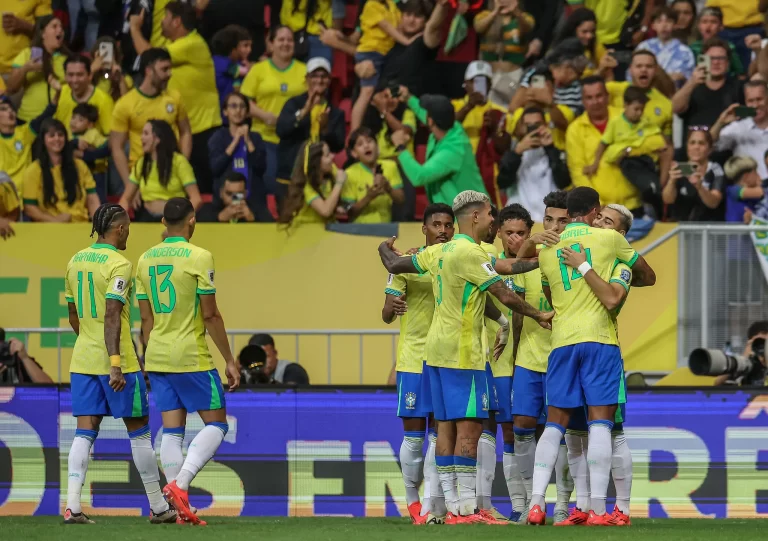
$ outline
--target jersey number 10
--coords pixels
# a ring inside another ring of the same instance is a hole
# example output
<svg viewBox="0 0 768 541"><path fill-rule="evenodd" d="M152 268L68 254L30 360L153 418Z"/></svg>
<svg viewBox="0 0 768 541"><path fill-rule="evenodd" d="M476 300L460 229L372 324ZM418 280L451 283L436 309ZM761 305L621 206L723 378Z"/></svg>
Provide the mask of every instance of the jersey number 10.
<svg viewBox="0 0 768 541"><path fill-rule="evenodd" d="M170 279L174 269L173 265L159 265L149 267L150 285L154 314L161 314L170 313L175 308L176 302L176 292L173 284ZM160 294L167 292L168 298L168 303L160 301ZM158 289L158 277L161 280Z"/></svg>
<svg viewBox="0 0 768 541"><path fill-rule="evenodd" d="M571 290L572 286L571 282L583 278L583 276L577 269L568 267L562 260L562 249L557 250L557 256L559 259L559 266L565 292ZM586 261L591 265L592 264L591 251L589 248L585 248ZM577 252L581 252L581 248L579 244L572 244L569 249Z"/></svg>

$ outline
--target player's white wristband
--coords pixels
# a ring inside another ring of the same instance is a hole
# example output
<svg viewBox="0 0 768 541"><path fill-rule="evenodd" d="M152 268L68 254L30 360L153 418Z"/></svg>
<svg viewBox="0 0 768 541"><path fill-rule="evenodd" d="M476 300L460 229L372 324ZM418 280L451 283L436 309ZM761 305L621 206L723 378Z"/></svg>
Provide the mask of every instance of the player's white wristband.
<svg viewBox="0 0 768 541"><path fill-rule="evenodd" d="M507 318L502 314L501 314L499 318L495 321L502 327L508 327L509 323Z"/></svg>
<svg viewBox="0 0 768 541"><path fill-rule="evenodd" d="M577 269L583 277L588 271L592 270L592 266L586 261L579 265Z"/></svg>

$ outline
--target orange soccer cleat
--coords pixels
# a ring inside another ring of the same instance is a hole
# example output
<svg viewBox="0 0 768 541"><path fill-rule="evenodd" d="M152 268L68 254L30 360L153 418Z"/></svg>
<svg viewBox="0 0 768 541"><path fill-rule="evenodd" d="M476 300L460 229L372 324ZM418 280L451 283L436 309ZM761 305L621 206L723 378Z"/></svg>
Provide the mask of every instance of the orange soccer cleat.
<svg viewBox="0 0 768 541"><path fill-rule="evenodd" d="M616 506L611 516L616 521L618 526L631 526L631 521L629 515L625 514Z"/></svg>
<svg viewBox="0 0 768 541"><path fill-rule="evenodd" d="M528 514L528 525L545 525L546 521L546 514L539 505L534 505L530 510Z"/></svg>
<svg viewBox="0 0 768 541"><path fill-rule="evenodd" d="M473 524L482 523L483 519L479 515L475 514L469 515L456 515L449 512L445 518L444 524L449 525L469 524Z"/></svg>
<svg viewBox="0 0 768 541"><path fill-rule="evenodd" d="M556 526L577 526L586 525L589 518L589 514L579 509L574 507L571 511L567 519L563 520L554 524Z"/></svg>
<svg viewBox="0 0 768 541"><path fill-rule="evenodd" d="M508 525L509 521L505 520L501 520L495 517L490 510L481 509L475 514L481 519L481 523L492 525Z"/></svg>
<svg viewBox="0 0 768 541"><path fill-rule="evenodd" d="M415 502L407 506L409 514L411 520L414 525L425 525L427 521L428 515L421 515L422 508L422 504L419 502Z"/></svg>
<svg viewBox="0 0 768 541"><path fill-rule="evenodd" d="M588 520L587 521L587 526L619 526L619 524L615 518L607 513L600 515L595 514L594 511L590 511Z"/></svg>
<svg viewBox="0 0 768 541"><path fill-rule="evenodd" d="M175 481L173 481L164 487L163 492L167 502L172 505L177 512L178 516L182 521L195 525L205 525L205 523L199 519L190 507L187 492L179 488ZM180 522L177 519L177 524Z"/></svg>

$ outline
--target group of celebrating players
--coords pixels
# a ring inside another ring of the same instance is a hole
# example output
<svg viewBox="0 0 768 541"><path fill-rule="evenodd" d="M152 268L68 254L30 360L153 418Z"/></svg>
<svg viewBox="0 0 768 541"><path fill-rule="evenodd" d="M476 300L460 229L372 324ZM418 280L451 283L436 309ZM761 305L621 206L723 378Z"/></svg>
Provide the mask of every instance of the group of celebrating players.
<svg viewBox="0 0 768 541"><path fill-rule="evenodd" d="M194 208L186 198L168 199L163 213L164 241L146 251L138 263L135 281L145 352L144 360L156 405L162 412L163 431L160 454L163 470L168 483L161 492L159 470L149 428L147 388L130 334L130 305L133 269L131 262L119 253L126 248L130 224L128 213L119 205L105 204L94 213L92 234L98 234L97 242L74 255L66 268L65 293L71 325L77 336L70 367L73 415L77 418L77 427L68 458L68 493L64 522L69 525L94 523L81 509L81 493L92 447L104 415L123 419L129 434L133 459L145 488L150 508L150 522L204 525L188 502L189 484L215 453L228 431L224 391L206 342L206 329L226 362L226 373L230 391L238 387L240 376L228 342L223 320L216 304L213 255L189 242L196 225ZM191 441L185 459L182 449L188 411L198 413L206 425Z"/></svg>
<svg viewBox="0 0 768 541"><path fill-rule="evenodd" d="M401 317L397 362L398 416L403 419L404 435L400 459L410 519L416 524L521 523L544 525L546 518L545 493L554 469L558 491L554 514L555 525L629 526L632 459L623 431L626 397L623 363L618 340L617 317L631 287L653 286L657 276L624 237L632 225L632 214L620 204L601 207L598 192L586 186L552 193L545 198L544 232L533 235L531 213L516 203L496 212L486 194L466 190L456 197L452 206L431 204L424 214L425 246L404 256L394 246L394 238L381 244L378 251L389 274L382 317L387 324ZM491 504L491 488L495 474L497 422L501 424L504 444L503 469L512 504L513 513L507 521ZM611 474L616 488L616 506L610 515L606 510L606 497ZM424 471L424 503L419 500L418 483L422 466ZM577 506L567 511L575 484ZM425 458L422 451L426 428L430 437ZM493 244L497 234L504 250L499 254Z"/></svg>

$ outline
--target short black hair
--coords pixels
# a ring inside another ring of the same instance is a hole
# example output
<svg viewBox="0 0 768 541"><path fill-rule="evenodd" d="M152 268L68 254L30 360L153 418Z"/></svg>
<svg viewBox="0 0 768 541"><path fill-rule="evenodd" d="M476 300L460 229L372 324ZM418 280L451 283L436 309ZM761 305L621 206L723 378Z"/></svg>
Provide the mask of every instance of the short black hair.
<svg viewBox="0 0 768 541"><path fill-rule="evenodd" d="M268 345L274 347L275 343L273 338L271 335L264 333L257 333L252 336L249 340L248 344L262 347Z"/></svg>
<svg viewBox="0 0 768 541"><path fill-rule="evenodd" d="M749 80L744 83L743 88L745 92L749 88L759 88L764 90L768 95L768 86L765 81L757 80Z"/></svg>
<svg viewBox="0 0 768 541"><path fill-rule="evenodd" d="M428 115L440 130L446 131L451 129L455 122L455 110L448 97L442 95L426 94L420 98L420 106L425 109Z"/></svg>
<svg viewBox="0 0 768 541"><path fill-rule="evenodd" d="M623 96L625 105L633 103L640 103L644 105L649 102L649 98L646 91L636 86L629 86L625 91Z"/></svg>
<svg viewBox="0 0 768 541"><path fill-rule="evenodd" d="M581 80L581 86L583 87L589 85L597 84L601 84L605 87L606 83L605 79L599 75L591 75L582 79Z"/></svg>
<svg viewBox="0 0 768 541"><path fill-rule="evenodd" d="M237 48L240 42L247 41L253 41L251 36L248 30L240 25L231 24L226 26L214 34L211 40L210 48L213 55L228 56Z"/></svg>
<svg viewBox="0 0 768 541"><path fill-rule="evenodd" d="M358 138L365 137L373 139L375 142L376 137L372 130L365 126L361 126L355 130L350 133L348 143L348 152L351 153L355 146Z"/></svg>
<svg viewBox="0 0 768 541"><path fill-rule="evenodd" d="M717 47L721 48L725 51L729 61L731 52L729 43L716 36L706 40L702 46L702 53L706 53L709 49Z"/></svg>
<svg viewBox="0 0 768 541"><path fill-rule="evenodd" d="M172 1L166 5L165 10L170 13L175 18L180 18L182 24L186 30L190 31L194 30L197 22L197 14L195 8L189 3L178 1Z"/></svg>
<svg viewBox="0 0 768 541"><path fill-rule="evenodd" d="M91 238L95 232L99 237L103 237L109 230L113 222L122 215L128 216L127 213L123 207L117 204L107 203L98 207L93 216L92 221L92 227Z"/></svg>
<svg viewBox="0 0 768 541"><path fill-rule="evenodd" d="M677 11L670 7L665 5L656 9L653 13L651 21L654 22L663 17L665 17L671 20L676 23L678 19Z"/></svg>
<svg viewBox="0 0 768 541"><path fill-rule="evenodd" d="M498 222L501 227L506 221L513 220L522 220L530 230L533 227L534 223L529 211L524 207L516 202L503 208L500 212L498 218Z"/></svg>
<svg viewBox="0 0 768 541"><path fill-rule="evenodd" d="M99 120L99 112L97 107L88 103L80 103L72 110L72 115L78 115L84 117L88 122L95 123Z"/></svg>
<svg viewBox="0 0 768 541"><path fill-rule="evenodd" d="M283 384L288 385L309 385L310 381L309 380L308 374L304 368L298 363L289 363L286 367L283 373Z"/></svg>
<svg viewBox="0 0 768 541"><path fill-rule="evenodd" d="M231 171L226 176L224 180L230 182L247 182L247 177L243 174L239 172L235 171Z"/></svg>
<svg viewBox="0 0 768 541"><path fill-rule="evenodd" d="M176 197L168 200L164 208L163 217L167 225L175 226L180 224L192 214L194 213L194 208L188 199L181 197Z"/></svg>
<svg viewBox="0 0 768 541"><path fill-rule="evenodd" d="M142 53L140 57L139 70L140 74L144 75L147 69L153 66L157 62L162 61L166 61L170 62L171 60L170 54L165 49L159 48L150 48Z"/></svg>
<svg viewBox="0 0 768 541"><path fill-rule="evenodd" d="M84 64L86 72L90 74L91 70L90 67L91 63L90 59L83 55L78 53L74 53L67 57L64 63L64 71L66 72L68 65L73 64Z"/></svg>
<svg viewBox="0 0 768 541"><path fill-rule="evenodd" d="M434 3L430 0L410 0L398 3L401 13L408 13L419 17L428 18L431 14L434 8Z"/></svg>
<svg viewBox="0 0 768 541"><path fill-rule="evenodd" d="M546 208L567 209L568 192L562 190L558 190L549 193L544 197L543 202Z"/></svg>
<svg viewBox="0 0 768 541"><path fill-rule="evenodd" d="M545 118L545 115L544 110L537 106L531 106L524 109L521 118L526 115L533 114L538 114Z"/></svg>
<svg viewBox="0 0 768 541"><path fill-rule="evenodd" d="M575 188L568 193L567 200L567 209L569 217L576 218L585 216L595 209L600 207L600 200L599 193L591 187L583 186Z"/></svg>
<svg viewBox="0 0 768 541"><path fill-rule="evenodd" d="M499 211L497 207L492 203L491 204L491 214L495 221L496 220L497 220L499 216Z"/></svg>
<svg viewBox="0 0 768 541"><path fill-rule="evenodd" d="M260 365L265 365L267 360L267 355L263 348L258 345L253 345L249 344L241 350L238 356L239 361L242 368L249 369L254 368Z"/></svg>
<svg viewBox="0 0 768 541"><path fill-rule="evenodd" d="M426 225L430 218L436 214L446 214L450 216L453 222L455 219L455 215L452 209L449 205L442 203L432 203L426 207L425 212L424 210L423 224Z"/></svg>
<svg viewBox="0 0 768 541"><path fill-rule="evenodd" d="M642 56L648 56L653 58L655 64L658 65L658 61L656 55L652 51L645 49L635 49L632 53L631 58L633 61L635 57Z"/></svg>
<svg viewBox="0 0 768 541"><path fill-rule="evenodd" d="M764 334L768 333L768 321L763 320L752 323L749 327L747 333L747 338L751 339L760 334Z"/></svg>

